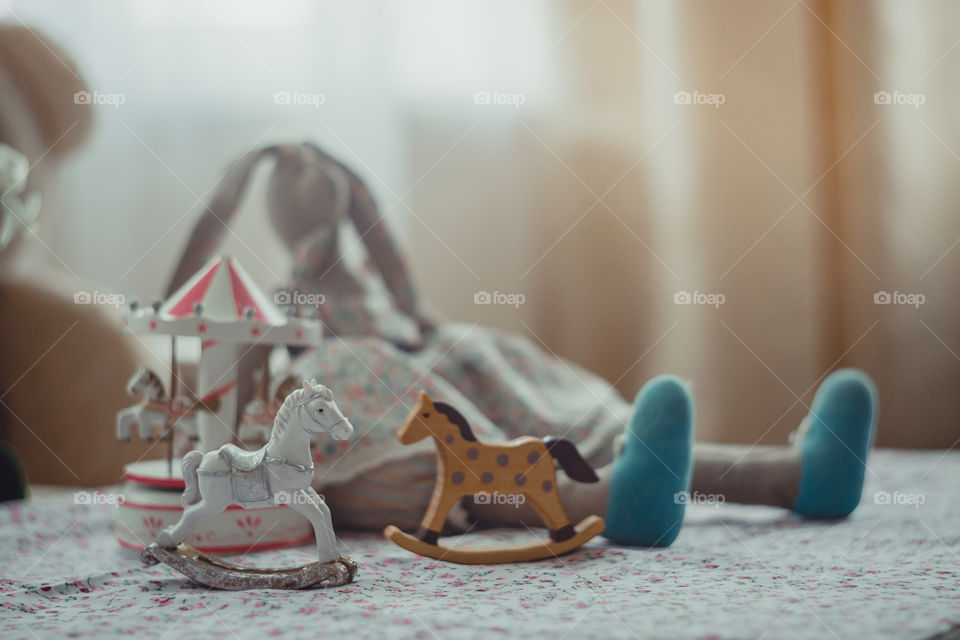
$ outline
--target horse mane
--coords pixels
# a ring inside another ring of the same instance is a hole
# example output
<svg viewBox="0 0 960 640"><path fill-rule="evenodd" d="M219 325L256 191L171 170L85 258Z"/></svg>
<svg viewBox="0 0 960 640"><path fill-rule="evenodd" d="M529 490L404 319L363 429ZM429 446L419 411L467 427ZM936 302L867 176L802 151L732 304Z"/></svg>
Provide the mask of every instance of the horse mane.
<svg viewBox="0 0 960 640"><path fill-rule="evenodd" d="M302 396L302 388L298 388L287 396L278 410L276 415L270 437L270 441L275 441L285 430L295 406Z"/></svg>
<svg viewBox="0 0 960 640"><path fill-rule="evenodd" d="M142 367L149 382L149 384L155 385L159 390L161 398L166 395L166 391L165 386L163 382L157 374L151 369L144 367Z"/></svg>
<svg viewBox="0 0 960 640"><path fill-rule="evenodd" d="M458 427L462 439L467 441L476 442L477 440L469 424L464 416L451 405L441 402L434 402L435 409L445 415L449 422L450 422Z"/></svg>

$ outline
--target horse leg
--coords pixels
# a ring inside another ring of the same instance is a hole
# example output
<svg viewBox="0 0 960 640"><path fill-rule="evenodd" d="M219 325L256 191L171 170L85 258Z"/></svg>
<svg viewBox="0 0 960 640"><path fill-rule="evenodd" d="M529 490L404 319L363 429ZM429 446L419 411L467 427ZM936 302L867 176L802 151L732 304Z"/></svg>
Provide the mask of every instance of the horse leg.
<svg viewBox="0 0 960 640"><path fill-rule="evenodd" d="M436 545L450 509L463 497L459 492L448 489L444 486L438 484L435 488L434 494L416 535L420 540L429 544Z"/></svg>
<svg viewBox="0 0 960 640"><path fill-rule="evenodd" d="M139 414L138 428L140 440L151 442L153 441L152 426L152 422L154 419L154 413L151 409L143 408Z"/></svg>
<svg viewBox="0 0 960 640"><path fill-rule="evenodd" d="M539 492L539 496L532 493L523 493L528 498L548 529L552 540L558 542L572 538L576 533L565 512L560 501L554 482L551 492Z"/></svg>
<svg viewBox="0 0 960 640"><path fill-rule="evenodd" d="M320 495L310 487L296 491L288 505L306 517L310 522L315 534L319 562L323 563L335 561L340 558L329 509Z"/></svg>
<svg viewBox="0 0 960 640"><path fill-rule="evenodd" d="M157 536L157 540L160 545L166 547L175 547L185 539L193 527L197 520L219 514L226 508L227 504L219 504L202 499L185 509L180 519L174 526L163 529Z"/></svg>
<svg viewBox="0 0 960 640"><path fill-rule="evenodd" d="M116 430L115 435L117 440L121 442L128 442L131 438L131 425L134 420L135 408L128 408L117 413L116 420Z"/></svg>

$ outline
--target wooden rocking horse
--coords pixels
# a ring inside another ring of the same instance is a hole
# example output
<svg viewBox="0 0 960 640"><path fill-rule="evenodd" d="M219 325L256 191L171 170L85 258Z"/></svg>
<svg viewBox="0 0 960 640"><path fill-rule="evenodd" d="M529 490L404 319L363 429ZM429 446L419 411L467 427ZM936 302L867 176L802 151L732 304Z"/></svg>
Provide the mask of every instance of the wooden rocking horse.
<svg viewBox="0 0 960 640"><path fill-rule="evenodd" d="M391 525L384 530L385 537L406 549L427 557L463 564L494 564L535 560L570 552L602 532L606 525L599 516L589 516L575 526L571 524L563 509L557 492L554 461L560 465L571 479L581 482L597 482L597 476L572 443L564 439L523 437L501 444L478 443L465 418L450 405L433 401L421 390L417 402L398 433L401 444L410 444L433 436L437 449L437 473L434 493L417 535L412 536ZM448 547L437 543L449 510L464 497L491 494L521 495L528 499L550 531L550 540L495 547Z"/></svg>

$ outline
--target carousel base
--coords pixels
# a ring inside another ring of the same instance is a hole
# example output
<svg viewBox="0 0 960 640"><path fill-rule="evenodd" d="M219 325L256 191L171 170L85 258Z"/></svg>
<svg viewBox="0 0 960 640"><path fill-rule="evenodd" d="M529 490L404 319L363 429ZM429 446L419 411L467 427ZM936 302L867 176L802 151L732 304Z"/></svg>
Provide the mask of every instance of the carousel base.
<svg viewBox="0 0 960 640"><path fill-rule="evenodd" d="M125 484L118 504L116 533L119 543L127 548L139 551L155 542L160 530L177 522L183 511L180 501L184 484L179 460L174 460L172 476L168 472L167 462L163 460L147 460L125 466ZM231 506L221 514L200 520L185 542L199 550L209 553L243 553L301 545L314 542L312 526L305 517L285 505L260 509L244 509L239 506Z"/></svg>

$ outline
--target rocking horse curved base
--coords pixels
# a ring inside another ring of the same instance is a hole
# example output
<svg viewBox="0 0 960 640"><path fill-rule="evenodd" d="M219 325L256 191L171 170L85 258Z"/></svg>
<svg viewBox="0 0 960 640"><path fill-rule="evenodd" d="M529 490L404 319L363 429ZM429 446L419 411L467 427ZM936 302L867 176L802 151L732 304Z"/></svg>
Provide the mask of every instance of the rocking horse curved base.
<svg viewBox="0 0 960 640"><path fill-rule="evenodd" d="M456 546L452 547L430 544L404 532L392 525L385 528L384 535L394 543L410 551L426 557L465 565L486 564L499 564L540 560L568 553L576 549L604 531L605 521L597 516L588 516L574 527L575 535L562 541L543 540L539 539L531 542L509 545L485 547Z"/></svg>
<svg viewBox="0 0 960 640"><path fill-rule="evenodd" d="M141 551L140 560L147 565L154 565L162 562L182 573L195 582L211 587L226 590L275 589L293 590L298 589L343 586L353 581L358 565L345 555L333 562L323 563L316 562L296 567L271 569L249 568L241 567L216 557L207 555L193 547L182 543L177 547L163 547L153 543Z"/></svg>

